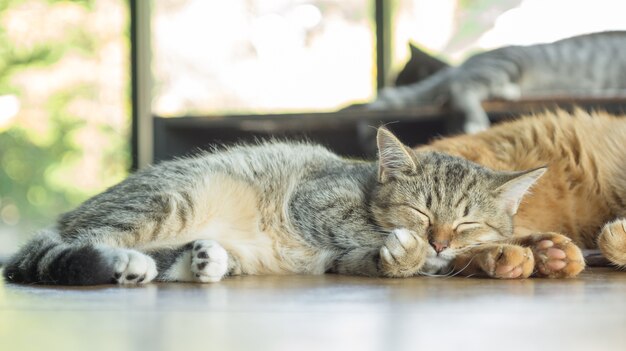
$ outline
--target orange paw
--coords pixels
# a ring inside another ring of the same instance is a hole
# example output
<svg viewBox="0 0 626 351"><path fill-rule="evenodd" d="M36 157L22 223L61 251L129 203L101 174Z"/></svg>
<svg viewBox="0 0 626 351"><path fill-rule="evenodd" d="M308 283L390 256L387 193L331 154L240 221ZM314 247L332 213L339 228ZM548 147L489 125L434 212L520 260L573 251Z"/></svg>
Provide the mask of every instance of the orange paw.
<svg viewBox="0 0 626 351"><path fill-rule="evenodd" d="M534 260L532 252L529 248L525 248L517 245L503 244L485 245L474 257L483 271L490 277L502 279L510 279L527 278L532 274L534 265Z"/></svg>
<svg viewBox="0 0 626 351"><path fill-rule="evenodd" d="M606 258L613 263L622 267L626 267L626 219L620 219L606 224L602 229L598 237L598 246Z"/></svg>
<svg viewBox="0 0 626 351"><path fill-rule="evenodd" d="M534 235L530 246L534 254L536 267L536 274L538 277L557 278L567 278L577 276L585 267L585 262L582 252L578 246L573 243L571 239L563 235L554 233L547 233Z"/></svg>

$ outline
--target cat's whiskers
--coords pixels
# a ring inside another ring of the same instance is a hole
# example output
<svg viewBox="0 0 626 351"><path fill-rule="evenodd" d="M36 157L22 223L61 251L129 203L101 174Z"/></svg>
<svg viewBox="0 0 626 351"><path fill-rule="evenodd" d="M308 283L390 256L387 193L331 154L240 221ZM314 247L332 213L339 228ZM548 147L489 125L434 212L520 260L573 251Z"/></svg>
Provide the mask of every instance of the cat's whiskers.
<svg viewBox="0 0 626 351"><path fill-rule="evenodd" d="M454 277L460 274L471 265L474 259L474 255L464 267L457 271L456 272L452 266L446 273L441 274L437 274L422 272L420 272L420 275L432 277L436 277L449 278ZM471 250L472 249L481 246L482 243L473 243L462 248L454 249L453 253L450 254L455 257L459 254L461 254ZM465 278L473 276L469 275Z"/></svg>
<svg viewBox="0 0 626 351"><path fill-rule="evenodd" d="M455 256L459 254L462 254L468 252L477 247L479 247L485 244L484 242L476 242L478 243L473 243L465 246L461 248L456 249L456 251Z"/></svg>
<svg viewBox="0 0 626 351"><path fill-rule="evenodd" d="M447 277L448 278L456 276L463 272L463 271L469 267L473 260L474 260L475 256L473 256L465 266L453 274ZM468 277L470 276L466 276L466 278Z"/></svg>

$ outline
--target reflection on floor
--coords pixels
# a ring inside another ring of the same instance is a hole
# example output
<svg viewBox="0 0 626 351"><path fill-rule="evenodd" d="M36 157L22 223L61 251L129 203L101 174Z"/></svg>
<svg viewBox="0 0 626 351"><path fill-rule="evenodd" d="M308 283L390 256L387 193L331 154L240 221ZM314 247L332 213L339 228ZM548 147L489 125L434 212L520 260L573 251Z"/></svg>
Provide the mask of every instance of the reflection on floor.
<svg viewBox="0 0 626 351"><path fill-rule="evenodd" d="M94 288L58 288L18 286L0 283L0 350L217 350L418 350L465 349L524 350L626 350L626 273L597 268L586 272L579 279L565 280L532 279L515 281L456 278L374 279L334 276L240 277L209 285L174 284L154 284L137 288L104 287Z"/></svg>

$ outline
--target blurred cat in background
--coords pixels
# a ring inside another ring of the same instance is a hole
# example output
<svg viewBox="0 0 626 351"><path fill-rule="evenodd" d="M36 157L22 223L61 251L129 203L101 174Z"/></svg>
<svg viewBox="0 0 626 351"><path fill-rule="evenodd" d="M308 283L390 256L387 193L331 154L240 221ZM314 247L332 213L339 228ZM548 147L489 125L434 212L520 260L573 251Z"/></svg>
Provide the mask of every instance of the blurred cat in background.
<svg viewBox="0 0 626 351"><path fill-rule="evenodd" d="M413 44L409 42L410 57L406 64L396 77L395 82L395 86L403 86L413 84L421 81L450 66L448 64L428 54Z"/></svg>
<svg viewBox="0 0 626 351"><path fill-rule="evenodd" d="M452 114L447 122L449 132L462 131L472 133L486 129L489 125L489 120L481 105L482 100L496 98L514 100L526 97L546 97L558 95L588 97L604 97L619 96L626 93L626 31L613 31L588 34L569 38L550 43L525 46L508 46L472 56L459 66L442 69L428 78L409 85L382 89L375 101L366 106L370 109L392 109L430 105L447 105L462 113L462 120L456 120Z"/></svg>

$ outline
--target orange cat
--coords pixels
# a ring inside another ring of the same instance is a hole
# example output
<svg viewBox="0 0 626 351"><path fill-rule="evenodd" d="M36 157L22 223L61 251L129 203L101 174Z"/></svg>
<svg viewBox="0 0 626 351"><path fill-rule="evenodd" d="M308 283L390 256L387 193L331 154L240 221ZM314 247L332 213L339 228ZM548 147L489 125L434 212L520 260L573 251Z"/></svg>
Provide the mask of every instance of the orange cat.
<svg viewBox="0 0 626 351"><path fill-rule="evenodd" d="M479 254L478 249L470 255L459 257L455 263L456 269L468 274L483 272L495 277L514 278L530 276L535 269L551 277L569 277L577 275L585 266L579 251L571 245L570 240L581 248L599 248L607 259L621 267L626 267L626 119L599 112L590 114L579 110L571 114L563 111L532 116L501 124L479 134L447 137L415 150L420 151L437 151L464 158L495 170L513 171L526 170L547 166L547 171L533 186L530 193L525 196L514 219L514 239L510 243L481 248L491 252ZM548 249L534 257L534 265L528 263L528 250L523 247Z"/></svg>

